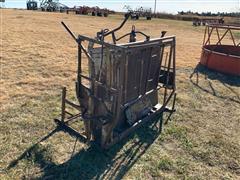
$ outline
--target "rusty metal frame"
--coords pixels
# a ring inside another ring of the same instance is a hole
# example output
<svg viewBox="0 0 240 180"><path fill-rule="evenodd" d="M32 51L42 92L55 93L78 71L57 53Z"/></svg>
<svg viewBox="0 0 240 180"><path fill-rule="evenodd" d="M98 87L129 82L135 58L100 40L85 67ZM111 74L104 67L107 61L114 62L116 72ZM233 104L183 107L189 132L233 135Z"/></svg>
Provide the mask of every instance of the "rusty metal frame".
<svg viewBox="0 0 240 180"><path fill-rule="evenodd" d="M64 23L62 23L65 28L71 35L78 45L78 60L77 73L76 92L79 105L73 103L66 99L66 88L63 88L62 97L62 111L60 120L55 119L56 123L63 128L63 130L77 137L83 142L96 142L103 148L108 148L112 145L118 142L134 130L145 123L161 115L165 112L172 114L175 110L176 90L175 80L176 72L175 56L176 58L176 41L174 36L164 37L153 39L149 39L145 41L132 42L123 44L108 43L101 39L93 39L79 34L77 38ZM144 77L144 62L142 58L139 68L140 83L137 90L138 94L133 100L127 96L133 90L126 87L129 80L123 81L131 77L127 74L131 71L125 70L131 67L128 63L131 58L129 54L133 53L133 58L135 53L141 52L143 50L149 51L151 57L145 57L145 60L149 59L148 67ZM102 66L103 59L106 54L107 50L111 57L119 58L117 68L112 67L112 71L106 73L116 73L109 75L111 83L114 77L120 84L116 83L112 86L101 81L101 76L103 65ZM122 122L127 110L131 115L135 115L131 108L138 105L142 105L145 101L153 105L146 110L144 109L145 114L138 118L133 120L133 124L127 125L126 120ZM96 45L100 45L101 58L100 69L96 74L96 60L91 53L91 46ZM72 120L78 120L83 121L85 133L81 133L70 126ZM85 54L88 60L89 68L90 71L88 76L82 74L82 54ZM157 68L150 64L154 62L151 58L155 58L158 62L159 67L156 70L156 74L151 75L151 67ZM101 94L105 93L109 94L107 98L113 99L110 110L106 104L105 100ZM66 110L66 104L80 111L74 115ZM101 139L95 134L100 132L95 126L101 126ZM83 78L91 84L87 88L83 82ZM84 41L88 43L88 51L82 44ZM158 97L162 93L162 103L159 103ZM168 51L164 57L164 53L168 47ZM99 109L100 107L104 109L104 113ZM172 100L171 108L168 106ZM141 81L145 76L146 81ZM152 87L151 83L156 84ZM159 92L163 89L163 93ZM98 92L101 93L99 97ZM153 51L156 51L154 55Z"/></svg>
<svg viewBox="0 0 240 180"><path fill-rule="evenodd" d="M240 31L240 26L238 25L227 25L211 24L206 26L203 41L202 52L201 56L200 63L206 66L211 69L212 69L228 74L234 75L238 75L240 74L239 67L239 54L240 42L237 42L237 40L236 36L234 37L233 31ZM217 38L213 40L215 41L210 42L210 40L213 36L214 35L218 35L216 36ZM224 38L225 40L229 37L228 42L223 42ZM223 31L221 35L220 36L219 30Z"/></svg>
<svg viewBox="0 0 240 180"><path fill-rule="evenodd" d="M209 24L211 25L207 25L205 28L204 36L203 41L203 46L208 45L212 44L211 43L210 40L214 30L215 29L217 34L218 40L216 44L216 45L221 44L219 45L223 44L221 42L229 32L230 35L234 46L239 46L240 44L236 44L235 39L232 33L232 30L240 30L240 26L234 25L223 25L213 24ZM220 38L219 30L222 29L226 30L222 36ZM206 39L207 36L207 41Z"/></svg>

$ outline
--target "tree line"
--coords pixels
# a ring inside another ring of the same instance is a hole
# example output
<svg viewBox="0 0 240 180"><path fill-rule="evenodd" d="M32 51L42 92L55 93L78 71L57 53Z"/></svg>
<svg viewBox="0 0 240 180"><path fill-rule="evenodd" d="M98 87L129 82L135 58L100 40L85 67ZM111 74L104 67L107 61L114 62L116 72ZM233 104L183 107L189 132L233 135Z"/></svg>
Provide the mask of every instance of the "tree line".
<svg viewBox="0 0 240 180"><path fill-rule="evenodd" d="M236 17L240 17L240 12L219 12L215 13L209 12L203 12L201 13L189 11L183 12L185 11L180 11L179 10L178 15L189 15L204 16L221 16Z"/></svg>

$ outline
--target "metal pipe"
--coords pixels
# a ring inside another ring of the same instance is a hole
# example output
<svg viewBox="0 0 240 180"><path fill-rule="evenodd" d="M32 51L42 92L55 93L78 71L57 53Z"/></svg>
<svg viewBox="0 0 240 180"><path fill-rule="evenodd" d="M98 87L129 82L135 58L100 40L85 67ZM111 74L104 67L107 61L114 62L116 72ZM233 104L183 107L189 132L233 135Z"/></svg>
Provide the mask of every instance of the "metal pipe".
<svg viewBox="0 0 240 180"><path fill-rule="evenodd" d="M64 122L65 116L65 107L66 93L66 87L63 87L62 92L62 108L61 117L61 121Z"/></svg>
<svg viewBox="0 0 240 180"><path fill-rule="evenodd" d="M106 33L104 33L104 36L108 36L108 35L113 33L117 31L122 28L130 16L131 14L131 12L129 12L126 16L124 20L120 25L120 26Z"/></svg>
<svg viewBox="0 0 240 180"><path fill-rule="evenodd" d="M61 23L68 32L77 43L77 38L74 34L63 21Z"/></svg>

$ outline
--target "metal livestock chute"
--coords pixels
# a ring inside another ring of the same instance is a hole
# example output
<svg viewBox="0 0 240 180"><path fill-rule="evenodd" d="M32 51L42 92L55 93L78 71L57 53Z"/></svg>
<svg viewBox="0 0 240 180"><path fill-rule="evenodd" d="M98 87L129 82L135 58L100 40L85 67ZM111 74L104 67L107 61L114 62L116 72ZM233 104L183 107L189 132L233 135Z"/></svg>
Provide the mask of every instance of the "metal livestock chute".
<svg viewBox="0 0 240 180"><path fill-rule="evenodd" d="M98 144L105 149L118 142L142 125L154 119L160 120L160 128L162 125L162 115L165 111L171 114L175 111L176 88L175 83L175 36L163 37L166 32L162 32L161 37L153 39L141 31L136 31L134 25L131 32L118 38L116 36L116 32L123 27L130 15L129 13L120 26L113 30L104 29L97 33L97 38L92 38L81 35L75 36L66 25L62 22L63 25L77 43L78 47L78 59L76 89L76 96L79 103L74 103L66 99L66 88L63 88L62 97L62 111L60 119L55 119L57 125L70 134L78 137L81 142L92 142ZM82 132L72 127L71 122L82 122L83 127ZM118 41L129 36L129 43L118 43ZM78 111L76 114L70 113L67 109L68 106ZM136 41L136 35L141 35L146 39L142 41ZM86 69L83 69L86 58L83 57L87 57L88 70L86 75ZM112 42L105 42L110 35ZM84 43L88 43L88 48L84 48Z"/></svg>

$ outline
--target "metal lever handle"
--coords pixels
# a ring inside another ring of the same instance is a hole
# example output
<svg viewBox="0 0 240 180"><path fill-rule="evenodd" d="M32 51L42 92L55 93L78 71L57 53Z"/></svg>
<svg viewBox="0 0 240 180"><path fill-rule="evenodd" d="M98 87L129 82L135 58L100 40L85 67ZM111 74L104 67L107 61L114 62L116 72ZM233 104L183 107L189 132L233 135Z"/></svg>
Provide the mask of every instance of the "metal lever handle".
<svg viewBox="0 0 240 180"><path fill-rule="evenodd" d="M130 16L131 14L131 12L129 12L125 17L125 18L121 24L120 25L120 26L110 31L107 29L107 31L105 30L103 30L97 33L97 37L99 40L103 40L104 38L105 37L111 34L112 36L113 43L116 44L116 41L115 32L121 29L124 25Z"/></svg>
<svg viewBox="0 0 240 180"><path fill-rule="evenodd" d="M61 23L68 32L76 42L78 42L77 37L75 35L63 21Z"/></svg>
<svg viewBox="0 0 240 180"><path fill-rule="evenodd" d="M122 28L130 16L131 14L131 12L127 14L124 20L119 27L116 28L106 33L104 33L104 36L106 36L115 32Z"/></svg>

